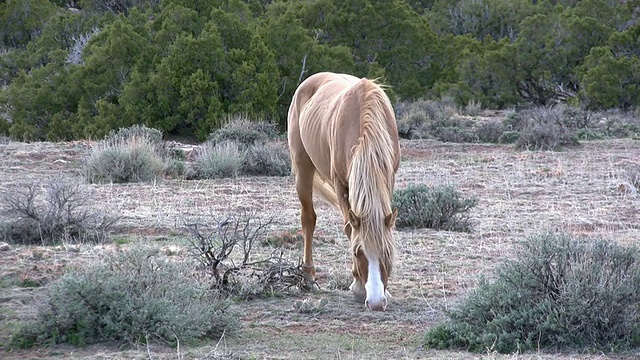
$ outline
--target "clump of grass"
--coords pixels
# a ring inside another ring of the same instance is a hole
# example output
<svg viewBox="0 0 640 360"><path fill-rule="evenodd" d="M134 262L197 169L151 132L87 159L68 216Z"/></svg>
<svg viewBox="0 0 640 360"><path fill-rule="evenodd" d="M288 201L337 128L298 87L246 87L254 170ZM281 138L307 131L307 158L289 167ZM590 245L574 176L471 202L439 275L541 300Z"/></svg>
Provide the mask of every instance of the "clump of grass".
<svg viewBox="0 0 640 360"><path fill-rule="evenodd" d="M28 347L39 344L66 343L80 346L94 343L112 341L134 344L140 343L161 342L173 345L179 342L190 343L200 339L217 337L224 333L232 333L237 324L232 313L228 309L228 302L223 300L204 283L192 276L193 262L175 261L163 256L157 249L140 246L108 256L104 262L65 275L52 285L48 298L39 310L36 319L24 325L12 336L11 347Z"/></svg>
<svg viewBox="0 0 640 360"><path fill-rule="evenodd" d="M449 312L449 321L429 331L426 337L426 345L432 349L461 348L478 352L490 350L506 353L545 349L573 349L593 351L621 351L640 346L640 251L636 248L627 248L602 240L585 240L569 236L549 233L529 238L516 258L503 265L492 280L484 280L471 296L456 309Z"/></svg>
<svg viewBox="0 0 640 360"><path fill-rule="evenodd" d="M105 142L114 144L119 143L125 140L133 138L143 138L147 140L150 144L157 145L161 144L163 140L163 135L162 131L153 128L149 128L143 125L135 125L125 128L121 128L117 130L112 130L105 138Z"/></svg>
<svg viewBox="0 0 640 360"><path fill-rule="evenodd" d="M184 161L176 157L171 156L172 152L162 140L162 132L158 130L136 125L131 127L113 131L102 141L96 147L88 159L86 164L85 175L89 182L98 183L112 183L145 182L157 180L167 175L178 177L184 173Z"/></svg>
<svg viewBox="0 0 640 360"><path fill-rule="evenodd" d="M275 247L290 247L299 245L303 244L304 237L300 230L291 229L291 230L282 231L275 233L273 233L266 237L262 242L263 245Z"/></svg>
<svg viewBox="0 0 640 360"><path fill-rule="evenodd" d="M470 116L478 116L481 114L482 110L482 103L478 101L471 99L470 99L467 104L463 109L462 113L465 115Z"/></svg>
<svg viewBox="0 0 640 360"><path fill-rule="evenodd" d="M630 164L626 166L625 172L627 179L632 186L638 191L640 191L640 164L637 164L633 163L635 164Z"/></svg>
<svg viewBox="0 0 640 360"><path fill-rule="evenodd" d="M313 299L298 300L294 302L293 309L294 311L305 314L319 314L327 311L328 299L323 298L315 302Z"/></svg>
<svg viewBox="0 0 640 360"><path fill-rule="evenodd" d="M423 184L409 184L406 188L394 190L393 206L398 208L398 216L396 222L396 228L430 228L440 230L463 231L471 231L471 223L468 217L468 211L477 205L476 198L466 199L452 186L429 187Z"/></svg>
<svg viewBox="0 0 640 360"><path fill-rule="evenodd" d="M97 209L92 200L90 190L81 183L76 180L60 177L45 183L37 182L27 183L23 189L19 189L7 193L4 197L4 201L9 218L0 228L0 239L11 243L28 244L51 245L68 242L77 243L91 242L96 243L105 242L108 238L109 233L118 220L117 216L106 211Z"/></svg>

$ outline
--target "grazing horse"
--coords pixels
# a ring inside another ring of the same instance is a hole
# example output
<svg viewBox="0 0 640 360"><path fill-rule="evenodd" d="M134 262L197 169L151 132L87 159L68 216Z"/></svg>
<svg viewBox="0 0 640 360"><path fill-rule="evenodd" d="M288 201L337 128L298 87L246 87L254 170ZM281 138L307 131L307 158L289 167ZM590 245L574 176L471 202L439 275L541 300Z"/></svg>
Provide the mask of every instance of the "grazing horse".
<svg viewBox="0 0 640 360"><path fill-rule="evenodd" d="M387 303L387 289L388 278L392 270L394 254L394 242L392 231L397 215L397 209L392 209L391 205L396 173L399 165L400 153L395 117L390 101L380 86L374 81L349 75L324 72L312 75L299 86L294 95L288 114L288 140L297 192L301 206L301 221L304 237L303 269L310 277L315 278L312 251L312 242L316 219L312 196L315 190L340 211L344 220L344 230L351 243L353 282L350 287L356 300L363 303L371 310L385 310Z"/></svg>

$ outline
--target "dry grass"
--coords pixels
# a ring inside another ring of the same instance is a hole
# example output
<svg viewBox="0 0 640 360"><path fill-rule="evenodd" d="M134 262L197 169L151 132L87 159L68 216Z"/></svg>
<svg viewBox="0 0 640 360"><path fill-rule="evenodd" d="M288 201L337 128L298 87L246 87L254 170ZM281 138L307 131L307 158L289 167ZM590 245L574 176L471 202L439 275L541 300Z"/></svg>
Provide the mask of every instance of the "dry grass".
<svg viewBox="0 0 640 360"><path fill-rule="evenodd" d="M340 289L344 276L350 272L349 244L342 232L340 216L329 206L318 202L318 231L322 235L314 250L320 289L311 294L263 299L239 304L244 314L240 321L246 325L241 337L182 351L179 358L202 358L213 350L234 354L240 358L270 358L405 359L476 359L480 355L461 352L423 351L420 346L424 332L442 319L442 310L450 307L471 291L481 275L493 270L496 264L507 259L522 239L543 230L560 230L581 235L608 238L623 244L634 244L640 237L640 194L619 190L619 183L627 179L626 164L638 162L640 142L631 140L586 141L582 147L561 152L534 152L514 150L510 145L448 144L432 141L402 141L403 159L395 186L402 187L409 183L433 185L454 184L466 197L478 197L479 203L470 213L475 231L470 234L428 230L405 230L395 233L398 245L397 260L389 287L394 299L386 313L371 313L354 303L349 292ZM299 228L299 209L292 178L257 177L198 181L168 180L158 184L91 185L97 194L96 202L109 207L122 215L120 232L124 234L153 235L171 239L181 237L181 218L196 217L203 221L242 210L253 210L274 218L273 229L282 231ZM86 147L78 144L10 144L0 144L0 174L0 192L9 191L25 178L52 177L60 172L73 175ZM43 249L49 256L44 259L30 259L33 248L14 248L0 255L0 268L4 276L20 276L34 267L81 264L103 251L101 247L83 248L77 253L64 248ZM113 346L82 349L59 347L44 357L63 358L73 352L76 358L92 358L98 354L104 359L149 357L147 349L121 351ZM23 289L2 287L3 307L12 320L29 315L29 294ZM595 359L612 358L603 355L557 354L497 355L489 348L482 359ZM293 304L302 299L315 302L327 298L326 310L303 314ZM153 358L176 358L176 349L152 348ZM256 246L256 257L272 252L272 247ZM285 254L294 262L302 254L294 247ZM8 357L35 357L41 350L13 354ZM176 249L183 249L179 242L172 241ZM54 162L63 157L67 163ZM0 329L0 340L6 335Z"/></svg>

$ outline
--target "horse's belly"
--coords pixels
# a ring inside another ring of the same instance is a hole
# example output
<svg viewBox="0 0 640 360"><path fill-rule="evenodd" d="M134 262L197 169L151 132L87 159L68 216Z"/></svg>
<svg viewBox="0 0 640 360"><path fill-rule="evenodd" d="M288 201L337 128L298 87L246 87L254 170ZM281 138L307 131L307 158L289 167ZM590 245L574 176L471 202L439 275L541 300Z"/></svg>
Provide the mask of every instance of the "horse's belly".
<svg viewBox="0 0 640 360"><path fill-rule="evenodd" d="M331 178L330 170L331 166L331 150L328 139L329 139L326 125L322 126L321 122L310 120L301 125L301 139L304 147L308 155L315 167L322 177L329 179Z"/></svg>

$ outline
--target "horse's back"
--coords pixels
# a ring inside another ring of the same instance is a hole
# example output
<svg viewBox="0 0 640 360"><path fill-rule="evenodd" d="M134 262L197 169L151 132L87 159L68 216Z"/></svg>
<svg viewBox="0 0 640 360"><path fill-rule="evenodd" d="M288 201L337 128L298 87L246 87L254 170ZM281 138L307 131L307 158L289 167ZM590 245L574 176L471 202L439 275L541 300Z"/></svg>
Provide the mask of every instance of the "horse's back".
<svg viewBox="0 0 640 360"><path fill-rule="evenodd" d="M356 102L347 100L349 91L360 79L352 75L322 72L312 75L301 84L296 91L289 110L288 123L288 132L289 144L295 167L312 165L320 176L326 180L331 180L335 175L336 169L346 177L346 166L332 169L332 165L337 165L332 156L338 152L346 153L340 148L341 142L345 146L353 146L357 141L359 129L359 113L349 117L351 126L340 125L339 139L335 132L339 122L344 121L340 114L346 106ZM358 107L353 107L359 111Z"/></svg>
<svg viewBox="0 0 640 360"><path fill-rule="evenodd" d="M394 173L399 166L399 145L394 113L384 91L373 81L356 77L351 75L322 72L313 75L301 83L295 93L288 115L288 134L294 172L299 168L313 168L320 177L327 181L342 181L346 186L353 149L360 141L362 109L365 103L365 98L372 90L379 95L377 99L386 104L376 109L384 113L380 116L386 120L386 127L394 147Z"/></svg>

